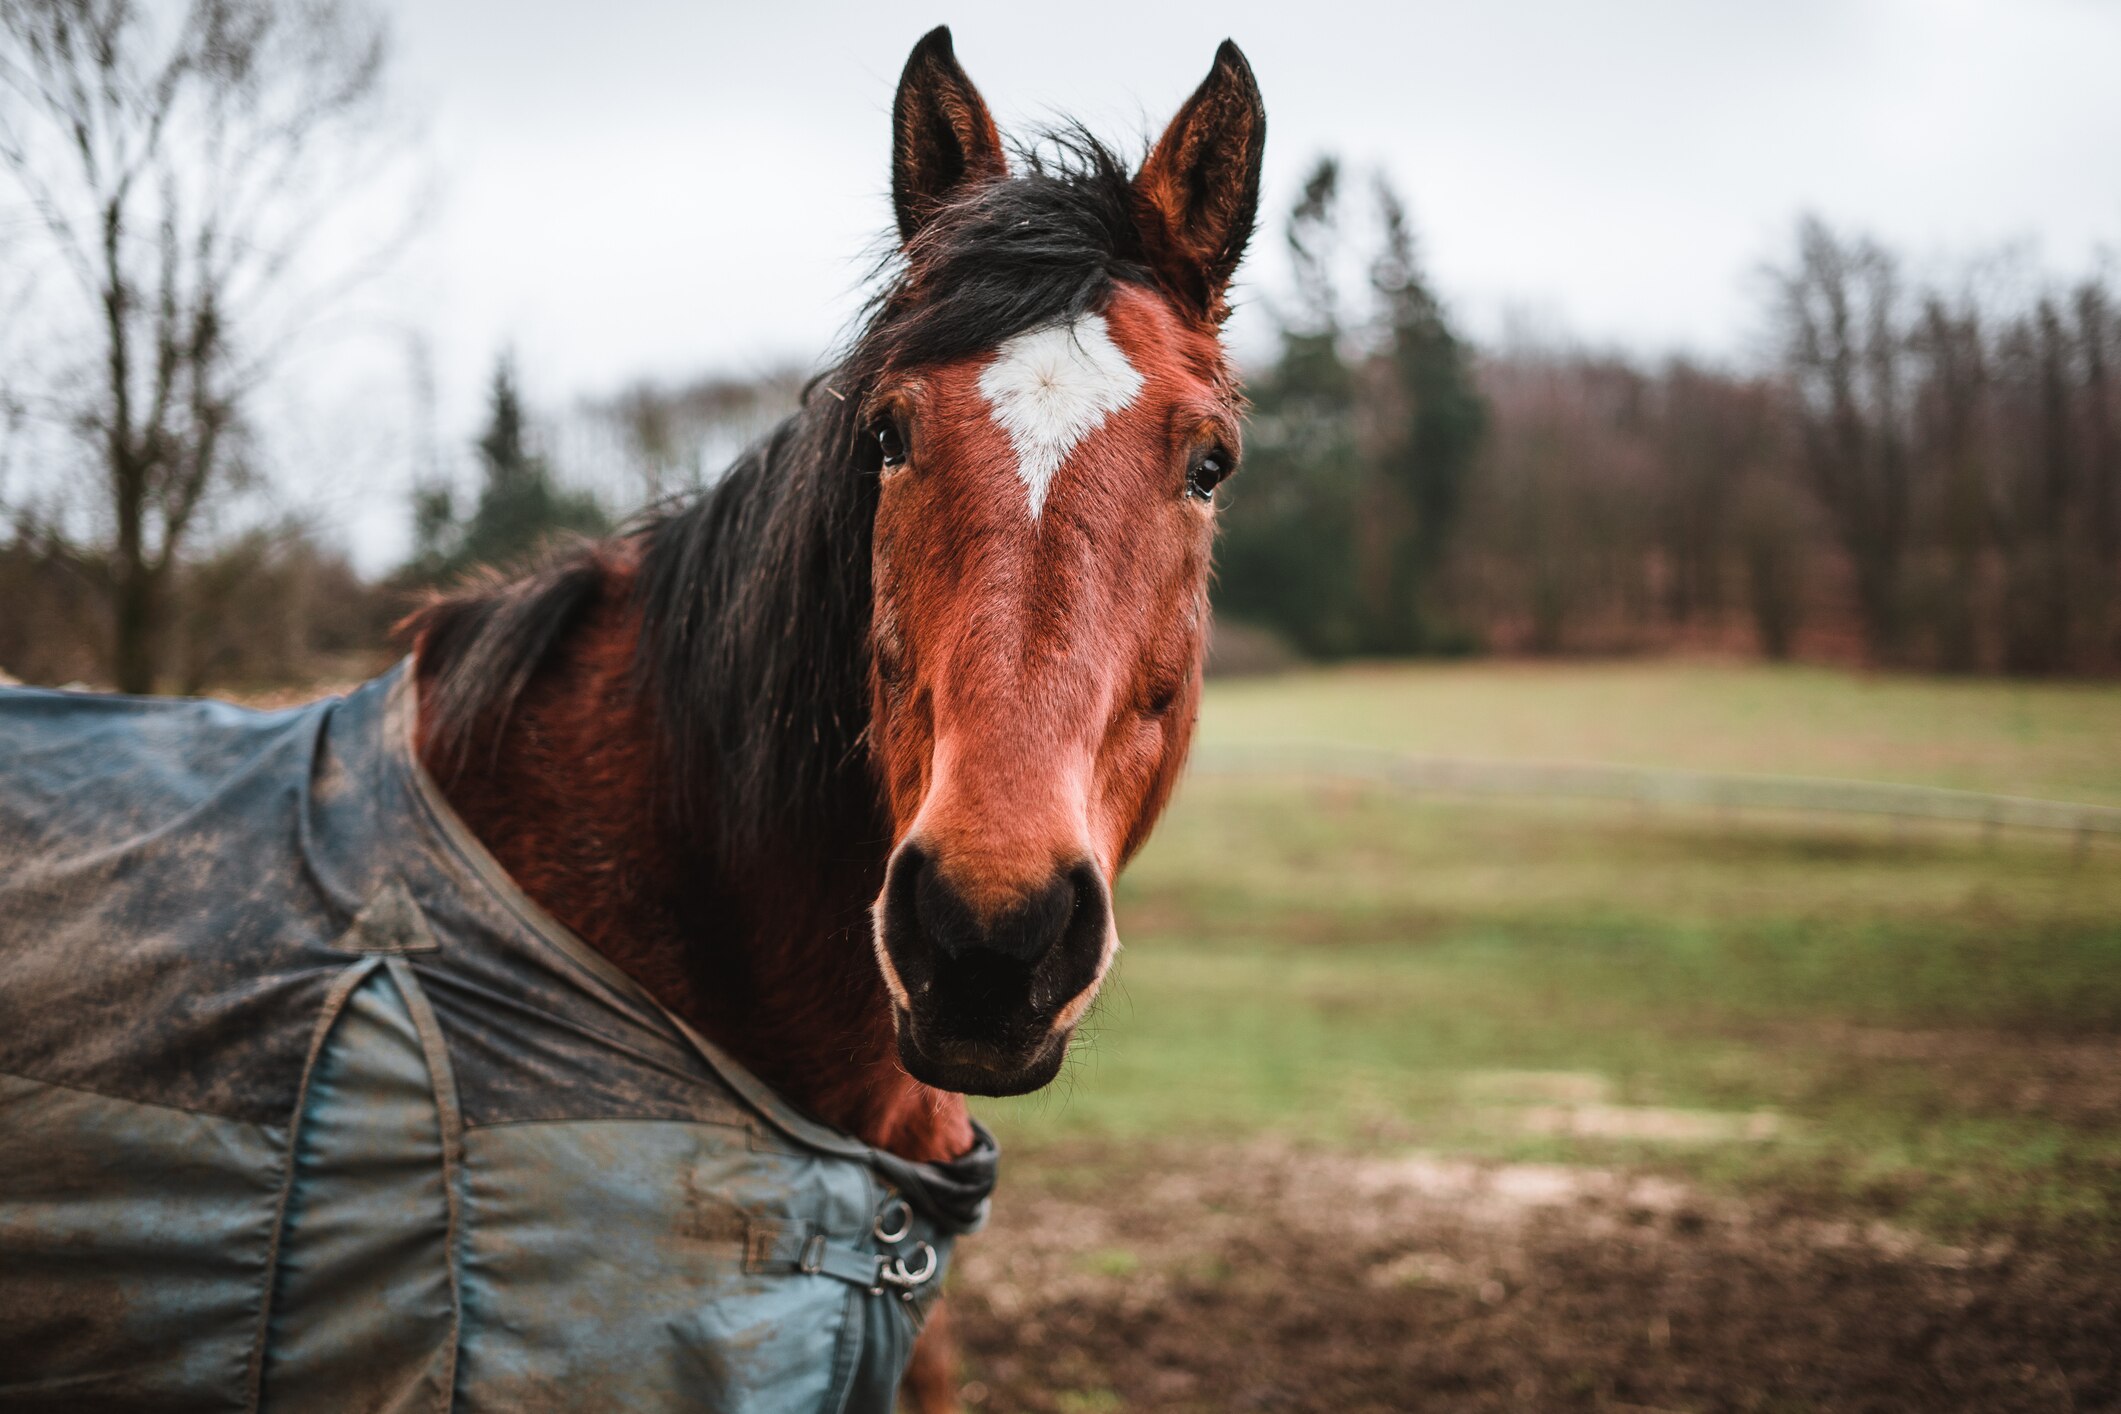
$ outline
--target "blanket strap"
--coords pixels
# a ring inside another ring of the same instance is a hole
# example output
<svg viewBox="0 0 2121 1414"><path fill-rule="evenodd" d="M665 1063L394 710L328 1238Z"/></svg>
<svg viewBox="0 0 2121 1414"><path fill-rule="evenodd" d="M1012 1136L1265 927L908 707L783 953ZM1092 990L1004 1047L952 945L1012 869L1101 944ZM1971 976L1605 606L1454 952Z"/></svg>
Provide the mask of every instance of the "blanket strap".
<svg viewBox="0 0 2121 1414"><path fill-rule="evenodd" d="M918 1243L910 1256L880 1254L833 1241L829 1234L800 1223L753 1222L747 1233L745 1271L754 1274L820 1274L841 1280L877 1296L892 1288L910 1298L937 1275L941 1264L933 1248L924 1242Z"/></svg>

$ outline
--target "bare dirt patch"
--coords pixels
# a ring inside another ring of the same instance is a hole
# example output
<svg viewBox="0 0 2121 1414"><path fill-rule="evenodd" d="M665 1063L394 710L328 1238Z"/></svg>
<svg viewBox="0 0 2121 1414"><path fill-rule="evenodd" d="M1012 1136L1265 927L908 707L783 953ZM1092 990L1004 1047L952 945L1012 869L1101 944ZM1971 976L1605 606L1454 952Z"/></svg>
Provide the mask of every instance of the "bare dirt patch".
<svg viewBox="0 0 2121 1414"><path fill-rule="evenodd" d="M977 1408L1083 1414L1120 1410L2085 1410L2121 1408L2121 1284L2110 1258L2032 1250L2007 1240L1954 1248L1902 1229L1709 1197L1665 1177L1560 1165L1477 1163L1418 1153L1363 1158L1266 1145L1125 1154L1093 1145L1049 1150L1014 1166L989 1232L964 1244L952 1298Z"/></svg>

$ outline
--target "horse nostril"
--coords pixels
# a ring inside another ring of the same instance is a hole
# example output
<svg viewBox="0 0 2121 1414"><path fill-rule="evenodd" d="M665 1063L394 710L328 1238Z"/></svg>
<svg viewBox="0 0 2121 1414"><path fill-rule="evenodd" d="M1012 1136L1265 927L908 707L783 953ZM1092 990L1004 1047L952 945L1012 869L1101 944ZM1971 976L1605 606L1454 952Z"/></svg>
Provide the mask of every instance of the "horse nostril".
<svg viewBox="0 0 2121 1414"><path fill-rule="evenodd" d="M937 952L947 957L958 957L981 946L984 932L979 920L962 896L941 874L927 854L916 852L907 863L914 867L911 890L914 918L918 931Z"/></svg>
<svg viewBox="0 0 2121 1414"><path fill-rule="evenodd" d="M1066 933L1077 906L1077 894L1071 874L1059 874L1050 879L1045 886L991 921L983 944L987 949L1027 964L1043 958Z"/></svg>
<svg viewBox="0 0 2121 1414"><path fill-rule="evenodd" d="M976 955L1029 967L1037 964L1066 939L1092 933L1103 938L1103 894L1093 867L1083 863L1055 872L1042 886L1010 907L982 917L925 854L917 852L901 862L903 900L909 904L916 931L941 958L956 960Z"/></svg>

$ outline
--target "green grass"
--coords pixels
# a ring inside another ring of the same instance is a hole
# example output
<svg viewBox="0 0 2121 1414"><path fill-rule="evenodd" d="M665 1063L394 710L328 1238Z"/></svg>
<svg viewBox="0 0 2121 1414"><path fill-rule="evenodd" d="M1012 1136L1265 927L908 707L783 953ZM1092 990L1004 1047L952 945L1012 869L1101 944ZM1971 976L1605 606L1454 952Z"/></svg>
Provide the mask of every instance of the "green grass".
<svg viewBox="0 0 2121 1414"><path fill-rule="evenodd" d="M1599 807L1437 802L1288 782L1194 779L1118 892L1127 950L1062 1082L1041 1096L982 1107L1007 1142L1033 1155L1064 1137L1231 1139L1270 1131L1334 1145L1411 1145L1482 1156L1651 1165L1718 1188L1904 1222L1946 1235L2001 1231L2111 1245L2121 1233L2121 847L1939 827L1902 832L1863 821L1723 818ZM1572 669L1462 668L1334 673L1215 687L1203 723L1210 737L1340 736L1456 755L1526 743L1525 754L1740 769L1824 771L1850 734L1874 736L1901 779L2091 797L2071 780L2120 782L2121 691L1840 678L1826 673L1629 666ZM1387 719L1394 704L1436 706L1417 722ZM2111 727L2102 752L2087 742L2099 722ZM1637 719L1655 702L1671 729Z"/></svg>
<svg viewBox="0 0 2121 1414"><path fill-rule="evenodd" d="M1889 781L2121 805L2121 694L2113 685L1859 674L1809 667L1623 662L1606 664L1518 664L1371 665L1215 684L1201 724L1203 742L1324 739L1423 753L1514 760L1562 760Z"/></svg>

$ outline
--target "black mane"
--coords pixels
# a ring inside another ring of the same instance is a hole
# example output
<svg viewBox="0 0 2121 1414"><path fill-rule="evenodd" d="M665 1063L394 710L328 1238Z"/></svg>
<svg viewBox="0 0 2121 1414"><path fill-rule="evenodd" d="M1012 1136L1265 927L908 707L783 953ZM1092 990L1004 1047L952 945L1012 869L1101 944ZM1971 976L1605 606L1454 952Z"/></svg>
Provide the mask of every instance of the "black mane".
<svg viewBox="0 0 2121 1414"><path fill-rule="evenodd" d="M868 394L891 370L966 358L1017 334L1102 307L1116 281L1152 284L1126 169L1109 149L1078 128L1066 128L1019 152L1019 174L976 190L935 214L906 251L885 257L881 284L840 361L807 388L802 408L737 461L710 490L640 526L638 681L671 767L675 819L721 845L725 859L743 859L768 838L793 836L811 847L849 849L885 833L865 755L871 543L878 482L861 469L861 409ZM423 667L431 676L429 738L441 761L462 763L474 739L498 737L517 699L590 606L601 575L594 547L582 548L526 579L449 598L427 612Z"/></svg>

